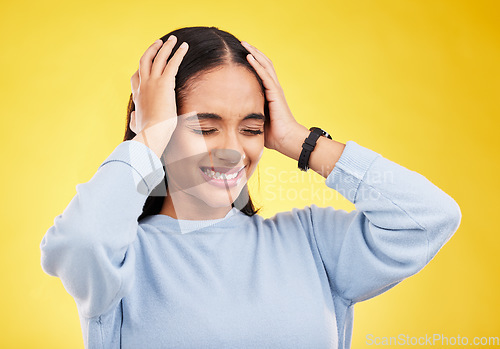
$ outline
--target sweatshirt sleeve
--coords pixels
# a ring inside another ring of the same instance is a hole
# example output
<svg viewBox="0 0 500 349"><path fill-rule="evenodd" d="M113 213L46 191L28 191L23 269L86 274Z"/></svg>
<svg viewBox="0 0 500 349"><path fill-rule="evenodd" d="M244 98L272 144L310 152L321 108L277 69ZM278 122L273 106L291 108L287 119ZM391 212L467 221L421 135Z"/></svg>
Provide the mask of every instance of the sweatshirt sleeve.
<svg viewBox="0 0 500 349"><path fill-rule="evenodd" d="M132 244L137 235L138 224L137 220L141 213L145 202L149 194L161 181L164 175L163 165L155 153L141 142L130 140L120 143L100 166L94 175L88 182L76 185L76 194L62 213L54 219L54 223L45 234L40 244L42 269L49 275L59 277L68 293L74 298L79 310L84 317L90 318L104 313L119 302L129 289L134 278L134 267L135 257Z"/></svg>
<svg viewBox="0 0 500 349"><path fill-rule="evenodd" d="M423 176L383 157L379 154L352 141L348 141L344 150L332 171L326 179L325 184L338 192L355 205L356 209L350 212L329 207L321 208L313 204L309 208L308 219L333 291L343 298L353 303L369 299L391 288L404 279L420 271L436 254L451 237L458 228L461 221L461 212L457 202Z"/></svg>

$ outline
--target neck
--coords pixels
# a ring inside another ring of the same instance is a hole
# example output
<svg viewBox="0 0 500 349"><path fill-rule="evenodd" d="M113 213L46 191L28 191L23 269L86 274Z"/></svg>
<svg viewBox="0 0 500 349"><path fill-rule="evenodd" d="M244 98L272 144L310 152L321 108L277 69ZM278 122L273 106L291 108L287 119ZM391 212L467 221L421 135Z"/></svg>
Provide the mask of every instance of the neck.
<svg viewBox="0 0 500 349"><path fill-rule="evenodd" d="M181 191L171 193L167 187L167 195L165 198L160 214L166 215L179 220L210 220L224 218L232 208L231 205L223 207L212 207L203 202L203 201L193 197Z"/></svg>

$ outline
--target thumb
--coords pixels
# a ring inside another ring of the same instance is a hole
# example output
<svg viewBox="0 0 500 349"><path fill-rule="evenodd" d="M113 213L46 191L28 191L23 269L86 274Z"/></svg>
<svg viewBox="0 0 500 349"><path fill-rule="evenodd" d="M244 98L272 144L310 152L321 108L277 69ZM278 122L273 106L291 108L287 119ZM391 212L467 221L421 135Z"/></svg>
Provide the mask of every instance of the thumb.
<svg viewBox="0 0 500 349"><path fill-rule="evenodd" d="M131 115L130 122L129 126L133 133L137 134L136 124L136 120L135 111L132 111Z"/></svg>

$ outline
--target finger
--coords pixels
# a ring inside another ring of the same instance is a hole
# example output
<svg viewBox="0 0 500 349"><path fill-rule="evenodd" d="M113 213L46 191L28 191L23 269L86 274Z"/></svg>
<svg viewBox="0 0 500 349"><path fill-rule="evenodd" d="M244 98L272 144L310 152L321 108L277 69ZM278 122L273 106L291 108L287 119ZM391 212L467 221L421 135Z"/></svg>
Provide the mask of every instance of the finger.
<svg viewBox="0 0 500 349"><path fill-rule="evenodd" d="M153 64L151 71L151 76L156 77L161 76L163 72L168 58L171 53L174 46L178 39L172 34L168 39L162 46L158 53L154 59Z"/></svg>
<svg viewBox="0 0 500 349"><path fill-rule="evenodd" d="M169 61L166 66L162 75L162 78L166 79L170 85L170 89L174 90L175 86L175 77L178 71L179 66L181 63L183 58L188 50L188 46L187 42L183 42L176 51L173 56ZM173 93L169 95L171 99L169 105L171 106L172 110L169 111L172 115L177 113L175 99L175 94Z"/></svg>
<svg viewBox="0 0 500 349"><path fill-rule="evenodd" d="M151 71L151 67L153 58L161 47L162 40L157 40L147 49L141 58L139 62L139 74L140 80L149 78Z"/></svg>
<svg viewBox="0 0 500 349"><path fill-rule="evenodd" d="M132 111L131 115L129 128L136 134L137 134L136 129L136 122L135 111Z"/></svg>
<svg viewBox="0 0 500 349"><path fill-rule="evenodd" d="M242 45L253 54L256 59L264 62L269 64L267 65L273 66L273 64L271 60L263 53L254 46L245 41L241 41Z"/></svg>
<svg viewBox="0 0 500 349"><path fill-rule="evenodd" d="M241 43L263 67L267 70L277 86L279 83L272 61L260 51L258 49L244 41L241 42Z"/></svg>
<svg viewBox="0 0 500 349"><path fill-rule="evenodd" d="M276 88L278 84L277 82L263 66L254 58L252 54L248 54L246 58L247 58L247 60L257 72L261 78L263 82L265 88L271 90Z"/></svg>
<svg viewBox="0 0 500 349"><path fill-rule="evenodd" d="M139 87L140 81L139 74L139 70L138 70L132 75L131 80L131 89L133 94L135 94L137 91Z"/></svg>
<svg viewBox="0 0 500 349"><path fill-rule="evenodd" d="M176 51L174 55L169 61L164 71L163 75L167 77L168 78L174 78L178 71L178 69L184 57L188 50L189 46L187 42L183 42Z"/></svg>

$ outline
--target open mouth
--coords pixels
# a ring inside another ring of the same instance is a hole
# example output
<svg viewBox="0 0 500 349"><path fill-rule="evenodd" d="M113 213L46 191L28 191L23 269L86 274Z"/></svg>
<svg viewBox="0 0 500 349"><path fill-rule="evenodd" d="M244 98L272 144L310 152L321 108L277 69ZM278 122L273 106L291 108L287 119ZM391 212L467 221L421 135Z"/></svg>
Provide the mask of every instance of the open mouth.
<svg viewBox="0 0 500 349"><path fill-rule="evenodd" d="M243 176L244 170L247 166L242 166L244 167L231 169L227 168L222 168L200 167L203 176L209 183L220 187L231 186L237 185Z"/></svg>
<svg viewBox="0 0 500 349"><path fill-rule="evenodd" d="M216 179L231 179L236 178L244 167L243 167L239 169L227 171L224 171L224 169L220 169L217 172L218 168L215 168L215 171L210 168L206 167L201 167L202 171L208 176L211 178Z"/></svg>

